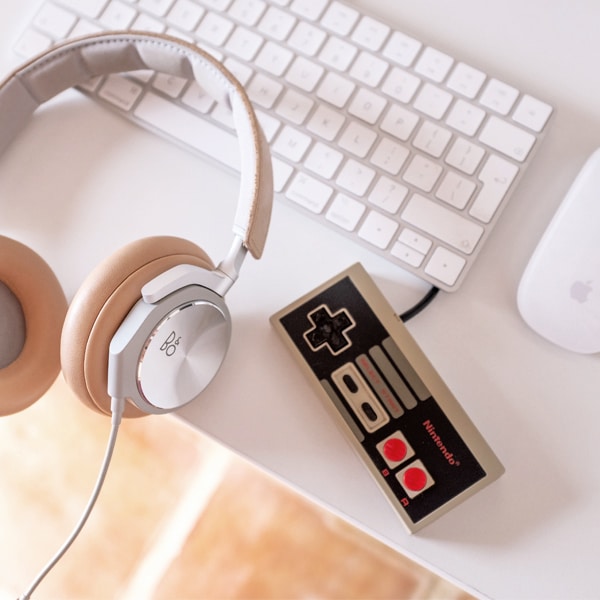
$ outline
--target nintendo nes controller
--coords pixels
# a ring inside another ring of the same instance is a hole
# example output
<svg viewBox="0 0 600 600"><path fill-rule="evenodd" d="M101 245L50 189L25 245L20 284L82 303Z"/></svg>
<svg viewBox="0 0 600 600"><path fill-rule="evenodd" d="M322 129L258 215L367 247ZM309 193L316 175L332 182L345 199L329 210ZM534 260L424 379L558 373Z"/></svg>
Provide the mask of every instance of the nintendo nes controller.
<svg viewBox="0 0 600 600"><path fill-rule="evenodd" d="M411 533L420 529L499 477L504 471L502 465L361 264L356 264L271 317L271 322L315 388L318 394Z"/></svg>

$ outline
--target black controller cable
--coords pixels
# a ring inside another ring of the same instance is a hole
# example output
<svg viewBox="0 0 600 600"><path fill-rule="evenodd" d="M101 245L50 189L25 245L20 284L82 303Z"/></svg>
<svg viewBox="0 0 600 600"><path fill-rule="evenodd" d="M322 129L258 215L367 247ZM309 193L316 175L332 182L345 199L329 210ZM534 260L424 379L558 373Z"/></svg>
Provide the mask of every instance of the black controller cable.
<svg viewBox="0 0 600 600"><path fill-rule="evenodd" d="M405 322L411 319L418 314L423 310L431 303L438 293L440 291L438 287L432 286L432 288L424 295L422 299L418 301L415 305L399 315L402 322Z"/></svg>

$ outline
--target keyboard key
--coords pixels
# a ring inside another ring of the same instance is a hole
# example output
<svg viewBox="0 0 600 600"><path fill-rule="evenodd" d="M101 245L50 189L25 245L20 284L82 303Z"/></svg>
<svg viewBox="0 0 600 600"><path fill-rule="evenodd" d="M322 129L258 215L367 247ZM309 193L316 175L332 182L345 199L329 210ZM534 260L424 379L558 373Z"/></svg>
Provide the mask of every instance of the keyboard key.
<svg viewBox="0 0 600 600"><path fill-rule="evenodd" d="M410 154L408 149L403 145L398 144L387 138L382 138L375 149L370 159L370 163L393 175L397 175Z"/></svg>
<svg viewBox="0 0 600 600"><path fill-rule="evenodd" d="M296 23L295 17L281 10L276 7L270 6L264 15L258 26L259 31L268 35L276 40L281 41L286 39Z"/></svg>
<svg viewBox="0 0 600 600"><path fill-rule="evenodd" d="M168 14L167 19L170 24L185 31L191 32L197 27L201 17L204 15L205 11L203 7L190 0L177 0Z"/></svg>
<svg viewBox="0 0 600 600"><path fill-rule="evenodd" d="M388 111L381 124L381 129L399 139L405 142L409 138L419 121L419 117L413 112L395 103Z"/></svg>
<svg viewBox="0 0 600 600"><path fill-rule="evenodd" d="M441 166L420 155L415 155L412 159L408 167L403 176L403 178L406 182L415 186L421 190L427 192L432 190L443 170Z"/></svg>
<svg viewBox="0 0 600 600"><path fill-rule="evenodd" d="M328 73L323 80L317 91L317 96L335 106L341 108L345 105L351 96L356 86L348 79L334 73Z"/></svg>
<svg viewBox="0 0 600 600"><path fill-rule="evenodd" d="M353 45L339 38L332 36L325 43L319 55L319 60L326 65L339 71L346 71L352 62L357 52L357 48Z"/></svg>
<svg viewBox="0 0 600 600"><path fill-rule="evenodd" d="M382 176L378 180L368 198L369 202L375 206L384 210L388 213L393 214L397 213L403 201L406 197L408 193L408 188L392 179Z"/></svg>
<svg viewBox="0 0 600 600"><path fill-rule="evenodd" d="M438 83L444 80L454 61L450 56L435 49L430 47L426 47L419 58L415 67L415 71Z"/></svg>
<svg viewBox="0 0 600 600"><path fill-rule="evenodd" d="M476 189L476 185L472 181L449 170L444 176L436 192L436 197L459 209L464 209Z"/></svg>
<svg viewBox="0 0 600 600"><path fill-rule="evenodd" d="M235 128L235 124L233 119L233 115L231 109L227 106L221 103L215 105L213 109L210 112L211 117L217 122L223 125L229 129L234 132Z"/></svg>
<svg viewBox="0 0 600 600"><path fill-rule="evenodd" d="M480 146L460 137L455 140L446 156L446 163L458 169L464 173L471 175L475 172L485 154L484 149Z"/></svg>
<svg viewBox="0 0 600 600"><path fill-rule="evenodd" d="M152 83L153 87L173 98L177 98L187 84L189 80L162 73L158 73Z"/></svg>
<svg viewBox="0 0 600 600"><path fill-rule="evenodd" d="M80 37L84 35L89 35L98 33L102 31L102 28L96 24L86 20L79 20L71 31L69 38Z"/></svg>
<svg viewBox="0 0 600 600"><path fill-rule="evenodd" d="M96 93L100 86L103 81L103 76L97 76L78 86L83 90L88 92L91 94Z"/></svg>
<svg viewBox="0 0 600 600"><path fill-rule="evenodd" d="M225 11L230 5L232 0L203 0L204 4L209 8L215 11Z"/></svg>
<svg viewBox="0 0 600 600"><path fill-rule="evenodd" d="M349 34L352 29L359 18L359 12L353 8L334 1L328 8L321 21L321 25L328 30L341 36L345 36Z"/></svg>
<svg viewBox="0 0 600 600"><path fill-rule="evenodd" d="M541 132L545 126L548 119L552 112L552 106L528 95L524 95L517 107L512 117L514 121L523 125L536 132Z"/></svg>
<svg viewBox="0 0 600 600"><path fill-rule="evenodd" d="M235 26L231 21L217 14L211 12L206 14L195 32L201 40L215 47L222 47Z"/></svg>
<svg viewBox="0 0 600 600"><path fill-rule="evenodd" d="M164 33L166 28L162 20L140 12L134 21L132 25L132 29L140 31L145 31L157 33Z"/></svg>
<svg viewBox="0 0 600 600"><path fill-rule="evenodd" d="M253 71L247 64L231 58L227 58L224 62L224 66L236 77L241 84L245 86L249 81L253 75Z"/></svg>
<svg viewBox="0 0 600 600"><path fill-rule="evenodd" d="M357 156L363 158L367 155L377 138L377 134L372 129L355 122L351 122L346 128L342 134L339 141L339 146Z"/></svg>
<svg viewBox="0 0 600 600"><path fill-rule="evenodd" d="M303 57L297 57L292 64L286 75L287 81L298 87L306 92L312 92L321 78L324 71L323 67Z"/></svg>
<svg viewBox="0 0 600 600"><path fill-rule="evenodd" d="M496 117L492 116L485 125L479 137L480 141L485 144L509 157L522 162L526 159L535 142L535 136L519 127L515 126Z"/></svg>
<svg viewBox="0 0 600 600"><path fill-rule="evenodd" d="M332 195L333 189L314 178L299 172L293 179L286 192L286 197L301 206L316 214L321 213Z"/></svg>
<svg viewBox="0 0 600 600"><path fill-rule="evenodd" d="M106 28L115 30L126 29L132 24L137 14L136 10L123 2L115 1L110 2L100 18L101 22Z"/></svg>
<svg viewBox="0 0 600 600"><path fill-rule="evenodd" d="M352 34L352 40L362 46L372 51L379 51L391 30L389 26L368 16L363 16Z"/></svg>
<svg viewBox="0 0 600 600"><path fill-rule="evenodd" d="M419 149L434 157L441 157L452 136L449 130L429 121L425 121L419 129L413 141L413 145Z"/></svg>
<svg viewBox="0 0 600 600"><path fill-rule="evenodd" d="M16 53L25 58L30 58L47 49L52 45L52 38L48 35L32 29L28 29L20 37L15 46Z"/></svg>
<svg viewBox="0 0 600 600"><path fill-rule="evenodd" d="M313 133L328 141L334 141L345 122L344 116L339 112L320 104L316 110L309 122L307 126L308 130Z"/></svg>
<svg viewBox="0 0 600 600"><path fill-rule="evenodd" d="M366 89L360 89L355 96L349 107L349 113L370 124L375 124L379 118L388 103L384 98Z"/></svg>
<svg viewBox="0 0 600 600"><path fill-rule="evenodd" d="M427 83L422 87L415 100L413 105L416 109L429 116L435 119L441 119L452 102L452 95L449 93L431 84Z"/></svg>
<svg viewBox="0 0 600 600"><path fill-rule="evenodd" d="M98 17L101 11L106 6L106 0L60 0L64 7L71 9L90 18L94 18Z"/></svg>
<svg viewBox="0 0 600 600"><path fill-rule="evenodd" d="M290 47L309 56L314 56L318 52L326 38L326 33L311 24L301 20L296 26L288 41Z"/></svg>
<svg viewBox="0 0 600 600"><path fill-rule="evenodd" d="M194 81L190 85L182 97L182 102L186 105L202 114L207 114L214 104L214 100Z"/></svg>
<svg viewBox="0 0 600 600"><path fill-rule="evenodd" d="M491 79L486 86L479 100L482 105L492 109L502 115L507 115L510 111L519 94L517 89L502 82L495 79Z"/></svg>
<svg viewBox="0 0 600 600"><path fill-rule="evenodd" d="M142 86L121 75L111 74L106 79L99 92L100 97L125 111L129 111L140 96L142 92Z"/></svg>
<svg viewBox="0 0 600 600"><path fill-rule="evenodd" d="M277 114L297 125L302 124L305 120L313 106L314 102L308 97L293 90L287 90L277 106L276 109Z"/></svg>
<svg viewBox="0 0 600 600"><path fill-rule="evenodd" d="M460 62L454 68L446 84L447 87L465 96L470 99L474 99L477 95L487 76L481 71L470 66Z"/></svg>
<svg viewBox="0 0 600 600"><path fill-rule="evenodd" d="M421 82L419 78L395 66L387 77L382 87L382 91L386 94L399 101L405 103L409 103L413 97Z"/></svg>
<svg viewBox="0 0 600 600"><path fill-rule="evenodd" d="M344 165L336 180L337 184L344 189L351 192L357 196L361 196L365 194L375 176L375 171L362 163L350 158Z"/></svg>
<svg viewBox="0 0 600 600"><path fill-rule="evenodd" d="M383 51L383 55L399 65L407 67L411 65L419 52L422 46L420 42L396 30L391 36L386 45Z"/></svg>
<svg viewBox="0 0 600 600"><path fill-rule="evenodd" d="M447 285L454 285L466 264L466 260L462 257L440 246L435 249L431 258L425 268L425 272L429 275Z"/></svg>
<svg viewBox="0 0 600 600"><path fill-rule="evenodd" d="M258 73L253 79L247 88L247 92L250 99L261 107L269 109L273 107L277 99L283 90L283 86L278 82L271 78Z"/></svg>
<svg viewBox="0 0 600 600"><path fill-rule="evenodd" d="M246 61L251 61L256 55L263 42L263 37L251 30L243 27L236 27L226 44L226 49L239 58Z"/></svg>
<svg viewBox="0 0 600 600"><path fill-rule="evenodd" d="M415 268L420 267L425 257L423 254L407 246L399 241L397 241L392 248L391 254L405 263Z"/></svg>
<svg viewBox="0 0 600 600"><path fill-rule="evenodd" d="M483 187L479 193L469 212L470 215L487 224L492 218L505 196L519 170L517 166L507 161L496 156L490 156L479 175L479 180L483 183Z"/></svg>
<svg viewBox="0 0 600 600"><path fill-rule="evenodd" d="M147 93L141 100L135 110L135 116L153 127L157 128L176 139L182 140L194 149L204 153L235 169L240 170L239 148L236 136L204 120L198 119L191 113L166 99L152 93Z"/></svg>
<svg viewBox="0 0 600 600"><path fill-rule="evenodd" d="M394 220L372 209L368 214L358 233L359 237L364 240L380 249L387 248L398 228L398 223Z"/></svg>
<svg viewBox="0 0 600 600"><path fill-rule="evenodd" d="M127 75L131 78L143 83L147 83L152 79L153 75L153 71L145 69L141 70L137 70L128 72Z"/></svg>
<svg viewBox="0 0 600 600"><path fill-rule="evenodd" d="M469 136L475 135L485 117L485 111L478 107L460 99L458 99L452 108L446 120L447 124L458 131Z"/></svg>
<svg viewBox="0 0 600 600"><path fill-rule="evenodd" d="M365 206L363 203L353 199L343 194L338 194L330 206L326 214L326 219L347 231L353 231L365 210Z"/></svg>
<svg viewBox="0 0 600 600"><path fill-rule="evenodd" d="M256 25L266 8L266 3L262 0L235 0L228 11L230 16L240 22L249 27Z"/></svg>
<svg viewBox="0 0 600 600"><path fill-rule="evenodd" d="M140 7L147 10L153 14L160 17L164 16L171 7L174 0L138 0Z"/></svg>
<svg viewBox="0 0 600 600"><path fill-rule="evenodd" d="M272 146L273 152L294 162L300 162L311 143L311 137L299 130L286 125L280 132Z"/></svg>
<svg viewBox="0 0 600 600"><path fill-rule="evenodd" d="M292 11L306 19L312 21L317 20L324 11L327 4L327 0L293 0L293 1L290 7Z"/></svg>
<svg viewBox="0 0 600 600"><path fill-rule="evenodd" d="M331 179L334 175L343 160L344 155L340 152L318 141L313 147L305 161L306 168L326 179Z"/></svg>
<svg viewBox="0 0 600 600"><path fill-rule="evenodd" d="M402 231L398 239L398 241L415 250L424 255L428 253L433 244L430 239L415 231L407 227L405 227Z"/></svg>
<svg viewBox="0 0 600 600"><path fill-rule="evenodd" d="M466 254L472 253L483 233L483 227L476 224L455 212L444 207L418 194L414 194L409 200L402 213L402 218L407 222L426 233L431 235Z"/></svg>
<svg viewBox="0 0 600 600"><path fill-rule="evenodd" d="M279 76L283 75L288 66L295 56L291 51L276 43L271 41L267 41L260 51L255 62L256 66L265 70L272 75Z"/></svg>
<svg viewBox="0 0 600 600"><path fill-rule="evenodd" d="M370 87L375 87L379 85L388 68L388 63L367 52L361 51L350 70L350 74L353 78Z"/></svg>
<svg viewBox="0 0 600 600"><path fill-rule="evenodd" d="M77 19L72 13L53 4L47 4L42 6L34 18L33 22L40 30L54 38L66 37L75 23Z"/></svg>

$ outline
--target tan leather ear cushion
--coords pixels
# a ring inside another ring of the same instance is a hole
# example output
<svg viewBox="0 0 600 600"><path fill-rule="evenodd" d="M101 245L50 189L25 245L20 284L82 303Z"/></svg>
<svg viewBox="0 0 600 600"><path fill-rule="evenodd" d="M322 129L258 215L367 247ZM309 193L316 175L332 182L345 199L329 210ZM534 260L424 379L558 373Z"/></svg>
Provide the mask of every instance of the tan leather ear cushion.
<svg viewBox="0 0 600 600"><path fill-rule="evenodd" d="M61 344L61 364L66 381L84 403L94 410L109 415L111 400L107 392L109 345L114 334L132 307L141 297L141 288L149 281L168 269L180 264L190 264L211 270L215 268L206 253L193 243L179 238L169 237L152 237L133 242L102 262L87 278L73 299L65 320ZM142 416L147 414L128 403L124 413L126 417Z"/></svg>
<svg viewBox="0 0 600 600"><path fill-rule="evenodd" d="M0 236L0 279L12 292L20 303L25 321L26 335L24 347L16 359L0 371L0 415L11 414L27 407L37 400L47 390L57 377L60 369L59 351L61 331L67 308L66 298L56 277L45 261L36 253L24 245L9 238Z"/></svg>

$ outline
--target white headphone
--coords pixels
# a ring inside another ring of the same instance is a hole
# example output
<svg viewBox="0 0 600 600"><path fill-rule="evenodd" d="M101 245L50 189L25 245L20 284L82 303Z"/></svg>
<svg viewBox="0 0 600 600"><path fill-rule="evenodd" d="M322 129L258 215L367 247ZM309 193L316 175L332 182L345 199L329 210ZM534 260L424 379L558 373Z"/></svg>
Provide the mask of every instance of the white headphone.
<svg viewBox="0 0 600 600"><path fill-rule="evenodd" d="M220 63L199 48L170 37L156 34L115 32L89 36L58 45L17 69L0 84L0 154L6 148L41 104L64 90L101 75L147 69L195 80L210 97L230 107L240 146L241 182L233 229L233 240L228 255L215 267L206 253L192 242L172 237L154 237L135 241L101 263L84 281L68 308L60 283L42 258L22 243L0 235L0 415L16 412L35 402L54 381L61 367L67 382L83 402L93 409L112 416L111 433L97 483L80 520L64 544L33 581L22 598L28 598L80 534L99 494L112 456L121 417L171 412L196 399L217 373L230 343L231 319L223 297L236 280L247 251L257 259L262 255L269 225L273 193L272 169L268 146L244 89Z"/></svg>
<svg viewBox="0 0 600 600"><path fill-rule="evenodd" d="M262 254L269 224L273 192L271 163L267 144L245 91L233 76L211 56L196 47L166 36L142 33L107 33L89 36L57 46L17 69L0 86L0 153L6 148L39 105L66 89L110 73L149 69L195 80L211 96L231 109L241 152L241 186L233 230L234 238L229 255L215 267L205 252L192 243L178 238L159 237L136 241L103 262L88 277L75 296L63 321L67 305L58 282L42 258L18 242L0 235L0 303L1 314L23 314L25 336L12 318L0 328L10 332L0 337L0 415L20 411L41 396L62 368L67 382L89 407L109 415L111 398L127 399L125 416L174 411L197 397L215 375L226 353L230 337L230 318L223 296L236 279L247 250L258 259Z"/></svg>

